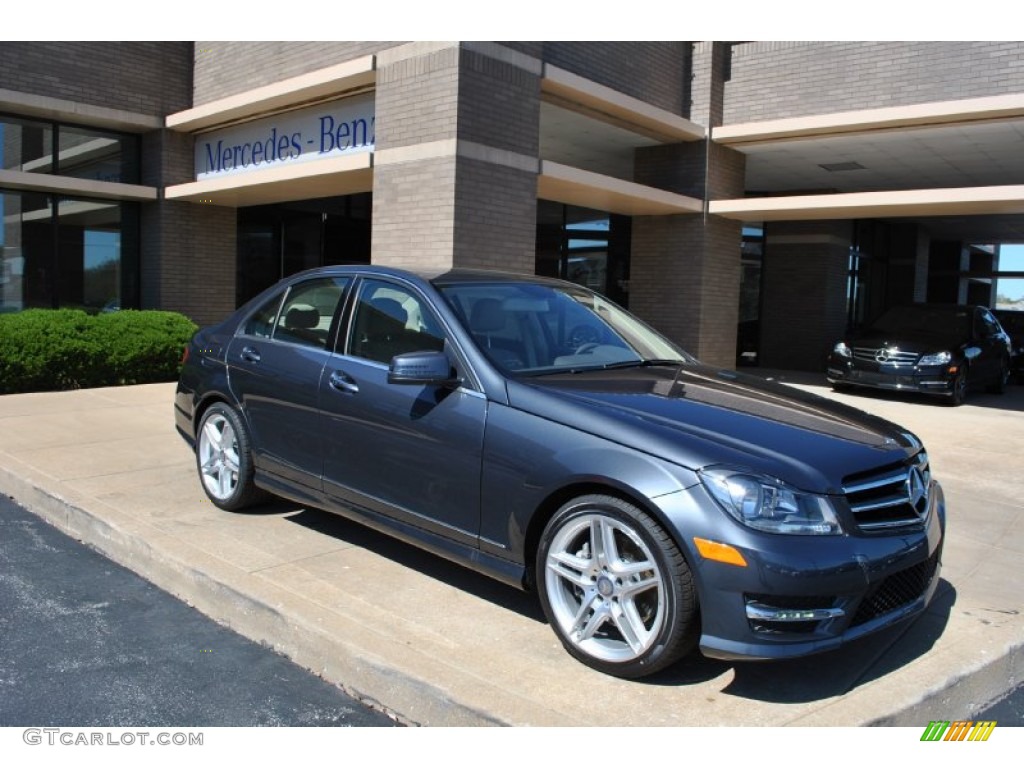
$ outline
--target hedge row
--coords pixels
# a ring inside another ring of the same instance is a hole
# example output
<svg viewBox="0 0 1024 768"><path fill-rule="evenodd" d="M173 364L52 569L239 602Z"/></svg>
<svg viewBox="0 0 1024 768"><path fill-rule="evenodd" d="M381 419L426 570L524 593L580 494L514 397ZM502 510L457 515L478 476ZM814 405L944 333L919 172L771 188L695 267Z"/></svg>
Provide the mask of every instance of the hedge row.
<svg viewBox="0 0 1024 768"><path fill-rule="evenodd" d="M197 326L182 315L172 312L127 310L91 315L81 310L67 309L52 310L32 309L16 313L0 314L0 394L170 381L177 378L184 348Z"/></svg>

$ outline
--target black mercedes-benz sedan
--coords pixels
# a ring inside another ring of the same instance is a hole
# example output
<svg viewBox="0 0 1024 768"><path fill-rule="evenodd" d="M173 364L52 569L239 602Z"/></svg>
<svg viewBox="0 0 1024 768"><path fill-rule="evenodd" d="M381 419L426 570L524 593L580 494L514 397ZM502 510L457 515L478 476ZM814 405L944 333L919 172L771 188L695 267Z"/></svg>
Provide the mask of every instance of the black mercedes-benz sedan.
<svg viewBox="0 0 1024 768"><path fill-rule="evenodd" d="M296 274L257 296L220 324L198 331L187 351L174 408L177 429L194 448L199 480L213 504L238 511L267 492L348 516L523 589L535 590L548 620L567 651L585 664L612 675L634 679L663 669L697 647L713 658L778 659L825 651L923 612L937 586L945 523L945 500L920 440L898 426L826 399L702 364L613 303L577 285L546 278L471 271L426 275L372 266L337 266Z"/></svg>
<svg viewBox="0 0 1024 768"><path fill-rule="evenodd" d="M887 311L863 331L836 343L828 359L826 371L827 380L836 388L851 386L914 392L938 395L951 405L962 405L970 390L983 386L996 393L1002 393L1009 379L1011 367L1010 339L990 310L980 306L929 304L898 306Z"/></svg>

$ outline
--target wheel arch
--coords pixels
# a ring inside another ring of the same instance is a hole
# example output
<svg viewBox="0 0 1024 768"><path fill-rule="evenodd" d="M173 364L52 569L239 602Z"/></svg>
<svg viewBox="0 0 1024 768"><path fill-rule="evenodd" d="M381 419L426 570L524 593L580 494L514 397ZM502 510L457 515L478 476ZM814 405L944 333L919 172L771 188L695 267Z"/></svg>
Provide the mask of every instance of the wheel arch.
<svg viewBox="0 0 1024 768"><path fill-rule="evenodd" d="M529 521L524 539L524 588L531 592L535 592L536 560L541 538L548 523L555 514L563 505L576 498L591 495L601 495L610 496L634 505L655 520L673 541L687 563L693 569L686 546L680 539L678 533L665 517L663 513L642 494L634 489L625 488L619 484L606 480L594 480L572 482L553 491L538 505Z"/></svg>

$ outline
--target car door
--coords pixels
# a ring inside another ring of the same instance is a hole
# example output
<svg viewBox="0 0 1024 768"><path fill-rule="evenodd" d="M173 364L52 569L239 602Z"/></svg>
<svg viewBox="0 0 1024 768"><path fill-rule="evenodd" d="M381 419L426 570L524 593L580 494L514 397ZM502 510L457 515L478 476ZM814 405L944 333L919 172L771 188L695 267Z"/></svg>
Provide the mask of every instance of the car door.
<svg viewBox="0 0 1024 768"><path fill-rule="evenodd" d="M468 386L389 384L388 371L391 358L406 351L447 350L455 365L453 350L437 314L422 293L405 283L379 278L363 278L357 287L346 334L339 334L338 350L327 362L320 388L324 450L324 490L329 496L466 543L475 543L479 529L481 457L487 405L486 396Z"/></svg>
<svg viewBox="0 0 1024 768"><path fill-rule="evenodd" d="M1002 337L1001 328L987 310L979 307L975 309L974 324L974 330L972 344L979 349L980 353L972 364L972 381L976 383L988 383L994 380L999 374L1005 351L1005 342Z"/></svg>
<svg viewBox="0 0 1024 768"><path fill-rule="evenodd" d="M321 486L322 453L320 421L317 407L319 383L324 366L331 355L328 343L337 311L350 278L345 276L309 279L292 285L287 291L264 304L245 321L229 346L227 354L229 385L249 426L255 463L258 468L317 489Z"/></svg>

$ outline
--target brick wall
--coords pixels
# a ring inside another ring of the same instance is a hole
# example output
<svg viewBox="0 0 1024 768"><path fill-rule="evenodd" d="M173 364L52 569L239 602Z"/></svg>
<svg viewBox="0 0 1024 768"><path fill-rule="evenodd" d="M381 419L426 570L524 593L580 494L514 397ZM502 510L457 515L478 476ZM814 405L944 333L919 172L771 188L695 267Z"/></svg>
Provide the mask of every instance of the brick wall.
<svg viewBox="0 0 1024 768"><path fill-rule="evenodd" d="M807 115L1024 92L1024 42L852 42L751 42L732 45L731 76L725 86L725 124Z"/></svg>
<svg viewBox="0 0 1024 768"><path fill-rule="evenodd" d="M459 49L451 47L419 56L415 56L382 66L378 69L376 93L376 146L378 150L455 138L457 129L458 105Z"/></svg>
<svg viewBox="0 0 1024 768"><path fill-rule="evenodd" d="M455 157L449 156L404 163L377 165L374 172L372 227L372 263L398 267L450 267L454 245Z"/></svg>
<svg viewBox="0 0 1024 768"><path fill-rule="evenodd" d="M460 157L457 173L454 237L453 265L460 267L485 268L533 274L535 270L537 191L537 177L535 173Z"/></svg>
<svg viewBox="0 0 1024 768"><path fill-rule="evenodd" d="M822 372L828 351L846 331L846 288L852 225L849 221L822 221L818 222L772 222L767 225L764 262L762 272L762 299L760 364L765 367Z"/></svg>
<svg viewBox="0 0 1024 768"><path fill-rule="evenodd" d="M0 70L3 74L1 88L109 108L153 115L162 115L188 108L191 104L192 42L73 42L52 41L48 42L0 42Z"/></svg>
<svg viewBox="0 0 1024 768"><path fill-rule="evenodd" d="M472 141L492 147L537 156L539 144L539 78L534 74L511 64L462 48L460 57L459 88L458 135L460 140Z"/></svg>
<svg viewBox="0 0 1024 768"><path fill-rule="evenodd" d="M194 104L198 105L258 87L374 53L397 44L385 42L355 42L245 41L196 41L195 45L194 74Z"/></svg>
<svg viewBox="0 0 1024 768"><path fill-rule="evenodd" d="M141 302L142 308L157 308L181 312L200 325L218 321L235 308L236 256L236 209L167 200L141 204L140 270ZM143 136L143 184L163 186L191 180L193 173L192 136L168 131L157 131Z"/></svg>
<svg viewBox="0 0 1024 768"><path fill-rule="evenodd" d="M543 43L543 61L679 115L687 115L690 72L690 44L682 42L634 42L586 41L552 42Z"/></svg>
<svg viewBox="0 0 1024 768"><path fill-rule="evenodd" d="M232 208L203 206L177 201L163 201L157 204L144 206L142 213L142 254L141 275L143 308L157 308L181 312L202 326L221 320L235 308L236 211Z"/></svg>
<svg viewBox="0 0 1024 768"><path fill-rule="evenodd" d="M633 218L630 276L630 309L707 364L731 368L735 366L740 277L741 223L713 216L692 215L644 216ZM711 195L741 195L745 156L730 149L713 146L705 174L705 142L696 142L638 149L636 153L636 180L641 183L701 198L707 185Z"/></svg>

